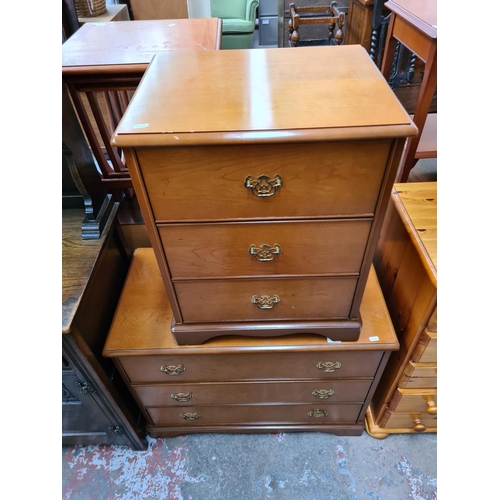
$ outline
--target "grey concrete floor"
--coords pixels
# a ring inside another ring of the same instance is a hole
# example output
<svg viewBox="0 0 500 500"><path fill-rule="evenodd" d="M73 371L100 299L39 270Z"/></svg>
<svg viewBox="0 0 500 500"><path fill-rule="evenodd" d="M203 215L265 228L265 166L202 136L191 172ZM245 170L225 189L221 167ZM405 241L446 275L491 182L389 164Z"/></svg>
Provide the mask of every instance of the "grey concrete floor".
<svg viewBox="0 0 500 500"><path fill-rule="evenodd" d="M400 500L405 499L424 500L437 498L437 434L404 434L390 435L384 439L374 439L365 433L358 437L340 437L323 433L282 433L278 434L194 434L165 439L149 439L148 451L133 451L127 447L105 446L63 447L62 456L63 499L94 500L123 499L160 500L266 500Z"/></svg>

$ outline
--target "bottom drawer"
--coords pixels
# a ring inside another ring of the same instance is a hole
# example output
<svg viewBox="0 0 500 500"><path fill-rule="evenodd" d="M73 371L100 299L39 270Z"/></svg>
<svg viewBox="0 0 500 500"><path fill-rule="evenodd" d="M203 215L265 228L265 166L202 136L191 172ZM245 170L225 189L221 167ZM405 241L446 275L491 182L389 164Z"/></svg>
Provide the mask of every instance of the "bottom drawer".
<svg viewBox="0 0 500 500"><path fill-rule="evenodd" d="M336 423L355 423L362 408L361 404L320 405L284 405L238 406L217 406L170 408L145 408L155 426L192 426L212 424L218 425L235 424L292 424L303 423L307 424Z"/></svg>
<svg viewBox="0 0 500 500"><path fill-rule="evenodd" d="M383 426L384 428L391 429L409 429L418 432L423 432L427 430L437 430L437 417L429 415L426 413L420 413L414 412L406 414L404 413L398 413L386 412L390 415L387 421Z"/></svg>

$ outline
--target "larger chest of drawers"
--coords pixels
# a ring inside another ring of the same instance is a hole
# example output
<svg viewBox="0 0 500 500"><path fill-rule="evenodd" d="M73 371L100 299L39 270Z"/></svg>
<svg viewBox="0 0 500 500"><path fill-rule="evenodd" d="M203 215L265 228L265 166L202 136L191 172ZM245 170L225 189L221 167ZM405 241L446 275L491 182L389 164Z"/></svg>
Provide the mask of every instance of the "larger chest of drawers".
<svg viewBox="0 0 500 500"><path fill-rule="evenodd" d="M360 338L354 342L332 342L319 335L298 334L260 339L253 337L229 336L210 339L202 345L177 345L168 327L172 315L153 249L136 249L104 349L104 356L112 358L141 409L147 423L147 430L154 438L193 432L249 432L322 431L345 435L362 434L365 411L391 352L399 347L375 273L372 267L361 308L365 319Z"/></svg>
<svg viewBox="0 0 500 500"><path fill-rule="evenodd" d="M266 336L300 333L318 333L335 340L357 340L363 322L359 310L380 228L405 139L417 130L364 50L358 46L276 49L164 53L155 56L114 135L113 143L123 150L173 312L172 332L178 344L197 344L216 336L231 334Z"/></svg>

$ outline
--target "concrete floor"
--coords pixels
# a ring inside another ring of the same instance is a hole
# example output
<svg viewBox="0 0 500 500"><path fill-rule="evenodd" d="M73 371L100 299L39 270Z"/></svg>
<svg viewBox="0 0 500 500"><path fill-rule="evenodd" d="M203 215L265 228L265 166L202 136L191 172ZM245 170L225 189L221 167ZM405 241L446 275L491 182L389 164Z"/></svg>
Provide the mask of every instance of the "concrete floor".
<svg viewBox="0 0 500 500"><path fill-rule="evenodd" d="M126 447L108 445L102 446L62 447L62 499L94 500L127 499L133 500L336 500L425 500L437 498L437 434L409 434L391 435L382 440L373 438L365 433L359 437L342 437L321 433L281 433L253 435L196 434L164 439L149 439L148 451L133 451Z"/></svg>

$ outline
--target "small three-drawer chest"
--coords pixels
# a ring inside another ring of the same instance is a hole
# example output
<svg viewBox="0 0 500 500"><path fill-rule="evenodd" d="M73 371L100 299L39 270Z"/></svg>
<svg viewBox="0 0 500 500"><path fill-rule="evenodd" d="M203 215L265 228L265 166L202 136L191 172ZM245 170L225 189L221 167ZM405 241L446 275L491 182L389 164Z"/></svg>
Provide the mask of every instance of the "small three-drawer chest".
<svg viewBox="0 0 500 500"><path fill-rule="evenodd" d="M437 432L437 182L432 182L395 184L374 262L387 305L401 346L400 350L391 356L369 408L366 419L367 431L375 437L383 438L392 433Z"/></svg>
<svg viewBox="0 0 500 500"><path fill-rule="evenodd" d="M169 329L172 314L153 249L136 249L104 349L104 355L113 359L146 419L148 432L155 438L193 432L253 432L322 431L345 435L359 435L363 432L365 412L390 354L399 347L375 273L372 267L361 307L364 323L360 338L354 342L333 342L320 335L300 334L263 338L229 336L210 339L202 345L177 345Z"/></svg>
<svg viewBox="0 0 500 500"><path fill-rule="evenodd" d="M337 340L357 340L363 321L359 309L390 192L406 137L415 135L417 130L362 46L296 48L292 50L274 49L159 53L154 58L113 136L113 145L122 148L172 309L172 333L178 344L198 344L220 335L271 336L299 333L315 333Z"/></svg>

